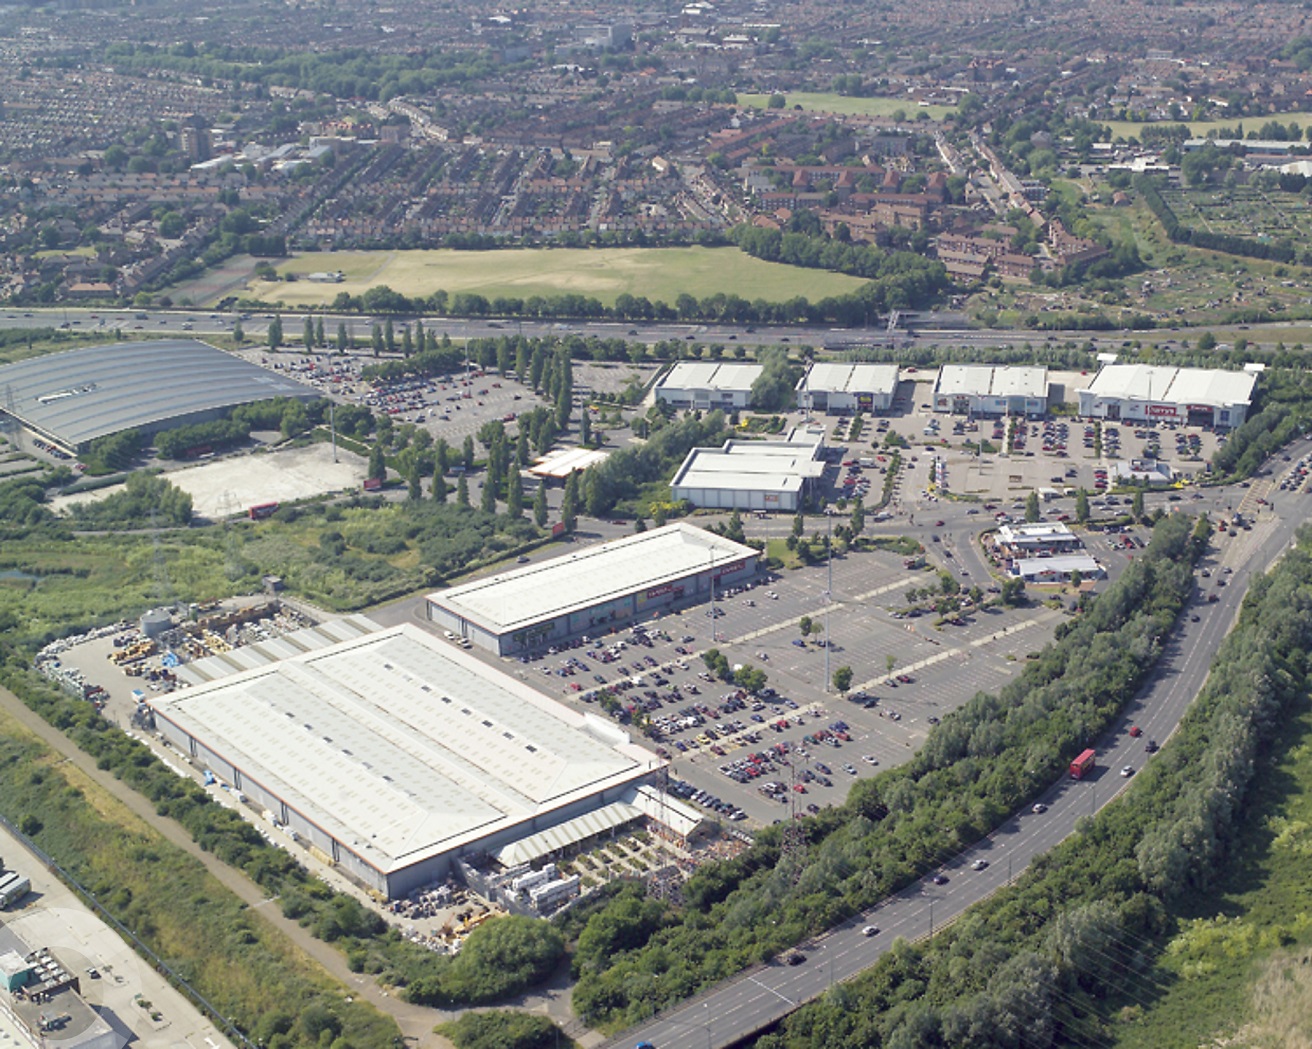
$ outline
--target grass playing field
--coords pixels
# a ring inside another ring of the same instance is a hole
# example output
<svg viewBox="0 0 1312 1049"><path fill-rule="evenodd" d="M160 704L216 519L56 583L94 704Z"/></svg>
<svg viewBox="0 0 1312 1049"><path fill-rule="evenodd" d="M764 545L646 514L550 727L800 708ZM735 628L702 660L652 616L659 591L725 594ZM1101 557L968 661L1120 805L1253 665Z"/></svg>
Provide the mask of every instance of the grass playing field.
<svg viewBox="0 0 1312 1049"><path fill-rule="evenodd" d="M867 98L846 96L833 93L797 92L786 94L786 108L790 110L799 105L803 111L832 113L842 115L867 116L890 116L900 110L905 115L905 119L916 119L919 113L926 113L932 120L942 120L955 112L955 108L938 105L919 106L914 100L892 97L875 97ZM739 93L738 100L740 104L757 108L765 108L770 96L765 94L747 94Z"/></svg>
<svg viewBox="0 0 1312 1049"><path fill-rule="evenodd" d="M1260 129L1267 120L1275 120L1286 125L1295 124L1305 130L1312 122L1312 112L1292 112L1283 114L1273 114L1269 116L1213 120L1189 120L1174 122L1168 120L1167 125L1184 124L1188 126L1191 134L1197 137L1204 137L1211 131L1227 128L1235 129L1241 126L1245 136ZM1142 131L1155 124L1129 121L1098 121L1111 129L1111 135L1127 138L1139 136Z"/></svg>
<svg viewBox="0 0 1312 1049"><path fill-rule="evenodd" d="M421 250L385 252L323 252L292 257L278 267L280 275L341 271L346 279L340 283L252 281L246 293L266 301L282 301L289 306L307 306L330 303L341 291L356 295L383 284L406 296L429 295L438 290L524 298L574 293L595 297L608 306L623 292L672 304L683 291L700 298L719 293L736 294L750 300L782 301L799 295L813 300L848 292L864 283L860 278L757 260L733 248L690 248L514 249L489 251Z"/></svg>

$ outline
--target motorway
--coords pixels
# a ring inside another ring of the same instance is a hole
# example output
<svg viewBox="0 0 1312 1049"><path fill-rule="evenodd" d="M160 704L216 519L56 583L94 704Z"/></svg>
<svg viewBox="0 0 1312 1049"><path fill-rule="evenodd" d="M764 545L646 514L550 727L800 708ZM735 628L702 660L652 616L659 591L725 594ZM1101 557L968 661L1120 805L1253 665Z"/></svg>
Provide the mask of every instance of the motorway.
<svg viewBox="0 0 1312 1049"><path fill-rule="evenodd" d="M1034 860L1074 832L1080 820L1113 801L1135 778L1119 776L1121 766L1141 767L1148 758L1143 743L1150 738L1165 743L1204 683L1214 654L1232 625L1252 575L1264 572L1289 545L1304 516L1290 500L1283 500L1287 512L1265 511L1241 539L1217 539L1202 566L1214 571L1232 570L1227 588L1215 591L1219 601L1209 605L1202 597L1182 615L1151 678L1111 731L1098 743L1098 774L1079 782L1064 778L1039 799L1049 807L1041 815L1026 808L970 849L951 858L939 868L949 880L935 886L927 876L862 915L802 946L806 961L793 966L778 962L756 967L605 1043L607 1049L648 1041L660 1049L698 1049L729 1046L783 1018L837 982L849 979L875 963L899 936L912 941L931 935L976 903L1004 888ZM1297 458L1312 450L1312 442L1302 441L1285 451ZM1130 738L1127 729L1133 724L1143 729L1142 738ZM865 937L862 927L874 924L879 934ZM988 861L984 871L970 869L977 860Z"/></svg>
<svg viewBox="0 0 1312 1049"><path fill-rule="evenodd" d="M881 327L851 329L820 326L767 326L688 322L507 320L422 316L424 328L459 339L506 335L545 336L572 334L602 338L624 338L649 344L673 340L756 346L790 343L800 346L888 346L892 340L897 346L931 345L944 342L962 345L1005 346L1066 341L1116 344L1123 338L1143 338L1145 332L1051 332L968 328L966 316L953 310L915 314L913 331L902 328L890 334ZM74 307L10 307L0 314L0 328L67 328L81 333L119 329L130 339L137 333L179 337L230 334L239 313L196 309L113 309L80 306ZM368 341L373 324L384 324L388 317L289 309L281 313L289 346L298 346L302 317L308 313L322 320L330 342L341 322L360 344ZM264 342L273 312L262 310L241 312L244 335L249 342ZM1254 325L1248 337L1261 341L1266 330L1271 342L1283 338L1287 325ZM1189 331L1162 329L1152 333L1162 340L1177 340ZM396 322L411 319L407 316L391 318Z"/></svg>
<svg viewBox="0 0 1312 1049"><path fill-rule="evenodd" d="M520 334L530 336L577 334L602 338L625 338L650 344L670 340L693 340L705 343L738 341L745 345L770 345L782 342L821 346L827 341L888 341L882 329L852 330L814 326L784 327L666 322L662 323L610 321L570 322L422 317L425 328L458 339ZM64 327L80 332L121 330L130 339L135 333L199 337L216 334L230 334L239 313L169 309L112 309L77 307L73 308L9 308L0 317L0 327ZM282 313L289 342L295 345L300 336L301 316L306 312L322 317L327 337L331 340L342 322L358 341L367 341L373 324L384 324L388 317L291 310ZM264 342L272 311L241 312L243 332L249 341ZM968 341L978 335L996 337L997 342L1033 340L1033 333L985 332L960 332ZM964 327L964 316L946 313L940 319L959 328ZM908 340L906 331L897 337Z"/></svg>

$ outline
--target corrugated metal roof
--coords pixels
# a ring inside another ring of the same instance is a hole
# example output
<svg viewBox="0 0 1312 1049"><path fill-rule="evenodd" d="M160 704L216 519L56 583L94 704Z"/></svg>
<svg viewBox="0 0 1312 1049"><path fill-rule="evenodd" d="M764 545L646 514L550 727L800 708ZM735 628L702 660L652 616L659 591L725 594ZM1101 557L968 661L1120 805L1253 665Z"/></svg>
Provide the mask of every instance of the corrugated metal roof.
<svg viewBox="0 0 1312 1049"><path fill-rule="evenodd" d="M1176 377L1179 369L1173 366L1164 366L1133 364L1114 364L1102 367L1089 386L1089 391L1099 398L1167 401L1169 389Z"/></svg>
<svg viewBox="0 0 1312 1049"><path fill-rule="evenodd" d="M944 396L1011 397L1046 398L1048 394L1048 372L1045 366L1002 366L947 364L941 367L935 389L936 394Z"/></svg>
<svg viewBox="0 0 1312 1049"><path fill-rule="evenodd" d="M568 448L545 456L528 471L536 476L563 478L574 472L585 469L604 461L609 457L609 453L592 449Z"/></svg>
<svg viewBox="0 0 1312 1049"><path fill-rule="evenodd" d="M1089 554L1069 554L1045 558L1021 558L1016 561L1017 570L1022 576L1050 572L1067 572L1078 570L1087 575L1095 574L1101 571L1101 565Z"/></svg>
<svg viewBox="0 0 1312 1049"><path fill-rule="evenodd" d="M611 831L643 817L643 812L632 804L620 800L507 845L493 852L493 858L506 869L525 864L561 851L575 844Z"/></svg>
<svg viewBox="0 0 1312 1049"><path fill-rule="evenodd" d="M687 839L701 826L708 822L697 810L656 787L649 784L641 784L625 792L622 799L638 807L646 816L668 827L681 837Z"/></svg>
<svg viewBox="0 0 1312 1049"><path fill-rule="evenodd" d="M936 385L936 393L947 396L960 395L987 396L991 388L992 380L992 367L983 365L950 365L941 366Z"/></svg>
<svg viewBox="0 0 1312 1049"><path fill-rule="evenodd" d="M23 422L71 446L136 427L153 428L166 421L194 414L283 396L309 399L321 396L315 389L198 341L173 339L77 348L0 367L0 387L8 390L14 412Z"/></svg>
<svg viewBox="0 0 1312 1049"><path fill-rule="evenodd" d="M1178 404L1218 407L1250 403L1257 379L1254 373L1209 369L1180 368L1169 389L1170 399Z"/></svg>
<svg viewBox="0 0 1312 1049"><path fill-rule="evenodd" d="M335 620L331 620L276 638L248 645L182 665L177 671L179 679L186 685L198 685L214 681L238 672L272 664L278 661L380 630L380 625L362 615L352 615Z"/></svg>
<svg viewBox="0 0 1312 1049"><path fill-rule="evenodd" d="M767 492L792 493L799 491L805 479L818 477L823 474L824 462L816 459L818 445L810 443L729 441L721 448L695 448L689 452L670 485L678 499L680 490L709 488Z"/></svg>
<svg viewBox="0 0 1312 1049"><path fill-rule="evenodd" d="M1104 366L1088 387L1088 392L1101 399L1137 400L1184 406L1192 404L1211 407L1225 407L1250 404L1258 376L1249 372L1130 364Z"/></svg>

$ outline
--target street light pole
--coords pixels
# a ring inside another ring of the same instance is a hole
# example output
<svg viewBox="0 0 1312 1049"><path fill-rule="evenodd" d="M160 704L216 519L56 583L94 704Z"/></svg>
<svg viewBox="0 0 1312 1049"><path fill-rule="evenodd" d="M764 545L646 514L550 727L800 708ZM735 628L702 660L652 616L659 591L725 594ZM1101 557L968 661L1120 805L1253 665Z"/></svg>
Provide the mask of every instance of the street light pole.
<svg viewBox="0 0 1312 1049"><path fill-rule="evenodd" d="M825 595L826 599L825 612L825 657L824 690L827 695L830 688L830 654L832 642L829 629L830 623L830 608L832 600L832 515L827 515L828 527L828 588Z"/></svg>
<svg viewBox="0 0 1312 1049"><path fill-rule="evenodd" d="M718 627L716 613L714 554L713 545L708 551L709 562L710 606L711 630L713 643L718 642Z"/></svg>

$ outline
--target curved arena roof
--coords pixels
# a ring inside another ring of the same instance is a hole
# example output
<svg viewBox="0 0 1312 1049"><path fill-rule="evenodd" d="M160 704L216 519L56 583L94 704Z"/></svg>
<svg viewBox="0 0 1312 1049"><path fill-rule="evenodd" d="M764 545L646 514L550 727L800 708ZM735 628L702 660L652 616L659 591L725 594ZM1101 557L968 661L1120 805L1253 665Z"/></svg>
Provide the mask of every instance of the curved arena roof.
<svg viewBox="0 0 1312 1049"><path fill-rule="evenodd" d="M320 396L317 390L191 338L119 343L73 349L0 367L0 407L14 414L26 427L71 450L95 439L136 427L151 432L218 410L281 396L310 399Z"/></svg>

